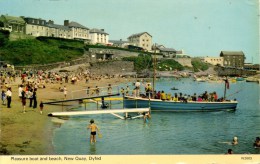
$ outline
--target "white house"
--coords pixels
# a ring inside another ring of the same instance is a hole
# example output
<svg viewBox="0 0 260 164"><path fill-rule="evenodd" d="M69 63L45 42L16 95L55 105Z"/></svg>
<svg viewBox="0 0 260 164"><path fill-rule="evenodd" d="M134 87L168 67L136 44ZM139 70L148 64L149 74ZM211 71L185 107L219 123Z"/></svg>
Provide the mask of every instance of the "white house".
<svg viewBox="0 0 260 164"><path fill-rule="evenodd" d="M91 43L94 44L102 44L107 45L109 42L109 34L104 31L104 29L99 29L93 28L95 29L92 29L89 31Z"/></svg>

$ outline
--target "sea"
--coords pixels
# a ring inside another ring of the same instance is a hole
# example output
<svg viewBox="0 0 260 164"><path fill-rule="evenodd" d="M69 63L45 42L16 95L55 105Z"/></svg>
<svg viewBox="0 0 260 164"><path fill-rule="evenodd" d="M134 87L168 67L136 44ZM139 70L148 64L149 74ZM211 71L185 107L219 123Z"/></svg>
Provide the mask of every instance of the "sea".
<svg viewBox="0 0 260 164"><path fill-rule="evenodd" d="M53 123L54 128L53 133L53 145L55 154L60 155L177 155L181 154L186 155L215 154L225 154L228 149L232 149L235 154L260 154L260 149L253 148L253 143L256 137L260 135L260 118L259 95L260 85L256 83L251 83L243 81L230 83L230 87L227 91L226 95L227 99L235 99L239 102L236 111L202 112L152 112L150 121L144 122L142 118L122 120L110 114L103 114L79 116L75 116L64 119L64 123L59 126ZM167 93L173 94L182 92L183 94L192 95L195 93L200 94L206 91L210 93L216 91L219 97L224 96L224 82L197 82L190 78L184 78L180 79L172 78L161 78L156 80L156 91L163 90ZM90 143L90 132L87 128L91 119L94 119L100 130L101 136L97 138L97 142L93 144ZM122 101L116 101L112 103L112 108L122 108ZM86 106L87 110L97 108L97 104L89 103ZM125 88L128 85L133 90L133 82L129 82L118 85ZM235 135L238 139L238 145L231 145L232 140ZM85 105L77 107L77 110L85 110ZM172 86L179 90L171 90Z"/></svg>

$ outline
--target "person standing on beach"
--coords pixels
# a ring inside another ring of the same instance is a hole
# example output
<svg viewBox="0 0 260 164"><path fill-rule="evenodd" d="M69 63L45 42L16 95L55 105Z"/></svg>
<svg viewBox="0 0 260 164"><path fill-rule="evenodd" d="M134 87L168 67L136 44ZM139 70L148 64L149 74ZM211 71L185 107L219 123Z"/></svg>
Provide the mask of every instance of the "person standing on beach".
<svg viewBox="0 0 260 164"><path fill-rule="evenodd" d="M90 87L87 87L86 93L88 98L90 95Z"/></svg>
<svg viewBox="0 0 260 164"><path fill-rule="evenodd" d="M100 130L99 129L96 124L95 124L93 119L90 120L90 126L89 124L87 128L91 130L90 137L90 143L93 144L91 143L96 142L96 132Z"/></svg>
<svg viewBox="0 0 260 164"><path fill-rule="evenodd" d="M21 100L22 100L22 94L23 88L22 87L24 86L20 85L18 89L18 95Z"/></svg>
<svg viewBox="0 0 260 164"><path fill-rule="evenodd" d="M7 99L7 108L11 108L12 94L11 87L8 87L8 89L6 93Z"/></svg>
<svg viewBox="0 0 260 164"><path fill-rule="evenodd" d="M23 113L25 113L26 101L26 94L25 89L24 89L21 94L22 94L21 100L22 102L23 109Z"/></svg>
<svg viewBox="0 0 260 164"><path fill-rule="evenodd" d="M37 103L36 90L38 89L34 89L33 92L33 108L37 108Z"/></svg>
<svg viewBox="0 0 260 164"><path fill-rule="evenodd" d="M6 95L5 91L3 90L2 89L1 97L2 101L2 105L5 105Z"/></svg>
<svg viewBox="0 0 260 164"><path fill-rule="evenodd" d="M43 111L43 108L44 106L42 101L41 100L39 107L40 105L40 112L42 115Z"/></svg>
<svg viewBox="0 0 260 164"><path fill-rule="evenodd" d="M65 85L64 87L63 89L64 97L65 101L66 99L67 93L67 89Z"/></svg>
<svg viewBox="0 0 260 164"><path fill-rule="evenodd" d="M29 106L30 107L32 107L33 99L33 89L31 87L28 92L28 97L30 101Z"/></svg>

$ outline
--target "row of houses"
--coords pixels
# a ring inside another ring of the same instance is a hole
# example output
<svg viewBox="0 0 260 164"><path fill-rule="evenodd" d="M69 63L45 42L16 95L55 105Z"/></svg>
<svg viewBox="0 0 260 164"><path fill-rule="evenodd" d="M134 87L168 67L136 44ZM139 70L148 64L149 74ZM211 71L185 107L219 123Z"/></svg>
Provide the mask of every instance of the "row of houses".
<svg viewBox="0 0 260 164"><path fill-rule="evenodd" d="M82 40L87 43L96 44L110 45L122 47L129 45L140 47L144 50L151 51L152 45L152 36L148 32L144 32L131 35L127 38L128 40L125 45L120 43L120 41L109 41L109 34L103 29L99 29L95 28L91 29L79 23L73 21L65 20L63 25L55 24L53 20L46 21L46 20L38 18L24 17L18 17L6 15L1 15L0 20L0 29L10 30L8 31L13 32L23 33L27 35L31 35L36 37L41 36L54 37L70 39Z"/></svg>
<svg viewBox="0 0 260 164"><path fill-rule="evenodd" d="M0 27L3 29L13 32L23 33L27 35L31 35L36 37L41 36L54 37L70 39L82 40L86 42L95 44L97 43L108 44L109 36L110 35L103 30L105 29L90 29L78 23L73 21L65 20L63 25L56 24L51 20L47 21L43 19L38 18L24 17L18 17L6 15L1 15L0 20Z"/></svg>
<svg viewBox="0 0 260 164"><path fill-rule="evenodd" d="M0 20L0 29L4 29L13 32L23 33L27 35L31 35L36 37L41 36L54 37L70 39L81 40L89 44L100 44L109 46L113 46L122 48L135 47L141 48L143 50L162 54L166 58L190 58L190 56L183 54L183 51L178 51L172 48L167 48L162 45L153 44L152 39L152 35L147 32L143 32L130 35L127 39L127 41L119 40L109 40L109 34L103 29L99 29L95 28L91 29L79 23L73 21L65 20L63 25L55 24L53 20L46 21L46 20L38 18L24 17L18 17L6 15L1 15ZM201 61L215 65L225 66L227 67L244 68L245 54L241 51L221 51L219 57L203 57Z"/></svg>

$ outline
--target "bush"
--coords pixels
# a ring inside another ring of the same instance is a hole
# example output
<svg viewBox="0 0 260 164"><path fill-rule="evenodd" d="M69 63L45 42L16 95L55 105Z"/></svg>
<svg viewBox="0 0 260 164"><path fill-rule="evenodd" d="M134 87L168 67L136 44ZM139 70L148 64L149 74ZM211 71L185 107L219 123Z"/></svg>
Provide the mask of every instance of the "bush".
<svg viewBox="0 0 260 164"><path fill-rule="evenodd" d="M6 30L0 30L0 47L1 47L7 44L9 40L9 38L10 32Z"/></svg>
<svg viewBox="0 0 260 164"><path fill-rule="evenodd" d="M54 63L64 61L69 61L77 58L82 56L84 53L84 48L83 50L84 45L83 43L76 41L68 42L63 40L61 41L54 39L44 38L43 40L39 39L26 39L6 42L8 43L0 49L1 59L1 60L8 61L10 64L19 65L43 64Z"/></svg>
<svg viewBox="0 0 260 164"><path fill-rule="evenodd" d="M194 58L191 62L192 66L193 64L194 72L197 72L201 70L204 71L208 69L209 67L209 65L208 64L201 61L200 59Z"/></svg>

